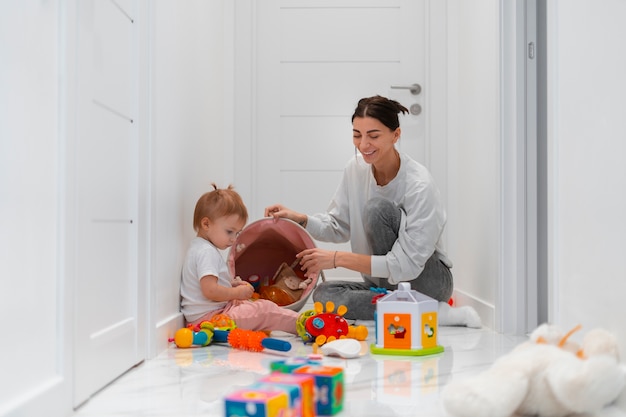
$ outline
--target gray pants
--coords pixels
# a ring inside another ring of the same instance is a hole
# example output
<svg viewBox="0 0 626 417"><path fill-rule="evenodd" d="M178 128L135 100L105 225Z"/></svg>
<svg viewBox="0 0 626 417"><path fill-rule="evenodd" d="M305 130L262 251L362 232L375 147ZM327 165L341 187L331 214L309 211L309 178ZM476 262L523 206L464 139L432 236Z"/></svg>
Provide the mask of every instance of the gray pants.
<svg viewBox="0 0 626 417"><path fill-rule="evenodd" d="M395 290L398 286L389 284L387 280L364 276L364 282L342 281L323 282L317 287L312 296L313 300L321 302L332 301L336 306L345 305L348 310L344 317L348 319L357 319L370 320L374 318L375 306L372 302L372 298L378 294L370 290L370 287L380 287ZM388 253L397 239L401 217L401 209L391 202L381 198L376 198L369 201L364 209L364 226L368 241L374 255L384 255ZM428 260L422 273L410 282L411 288L436 300L446 302L450 299L453 289L453 278L450 269L440 261L435 252Z"/></svg>

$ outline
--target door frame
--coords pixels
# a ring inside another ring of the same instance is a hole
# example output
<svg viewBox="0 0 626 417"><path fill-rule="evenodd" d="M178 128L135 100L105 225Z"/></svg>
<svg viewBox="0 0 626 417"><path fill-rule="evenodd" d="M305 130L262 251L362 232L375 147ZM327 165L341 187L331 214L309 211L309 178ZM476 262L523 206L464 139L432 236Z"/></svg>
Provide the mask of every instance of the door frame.
<svg viewBox="0 0 626 417"><path fill-rule="evenodd" d="M521 2L510 2L502 0L500 4L501 102L501 120L500 133L501 141L502 245L500 257L500 273L495 315L496 331L524 335L548 319L547 226L546 186L547 182L545 136L546 123L545 118L545 71L545 3L541 0L525 0Z"/></svg>

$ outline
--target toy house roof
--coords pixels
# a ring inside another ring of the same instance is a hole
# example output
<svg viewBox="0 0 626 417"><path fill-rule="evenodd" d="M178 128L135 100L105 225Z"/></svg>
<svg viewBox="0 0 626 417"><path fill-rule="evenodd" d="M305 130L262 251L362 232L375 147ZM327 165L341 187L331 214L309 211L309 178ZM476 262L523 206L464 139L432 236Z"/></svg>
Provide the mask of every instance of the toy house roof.
<svg viewBox="0 0 626 417"><path fill-rule="evenodd" d="M378 303L393 302L399 302L418 303L423 301L434 300L434 299L415 290L410 289L409 284L404 282L399 284L398 289L389 293L382 297L377 301Z"/></svg>

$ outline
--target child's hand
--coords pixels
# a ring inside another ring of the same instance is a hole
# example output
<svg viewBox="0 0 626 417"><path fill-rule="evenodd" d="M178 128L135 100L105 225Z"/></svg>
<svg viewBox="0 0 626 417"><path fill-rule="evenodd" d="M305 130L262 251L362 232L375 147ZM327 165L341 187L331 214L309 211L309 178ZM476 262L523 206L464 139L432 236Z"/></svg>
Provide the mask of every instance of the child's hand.
<svg viewBox="0 0 626 417"><path fill-rule="evenodd" d="M232 288L234 289L236 295L235 299L242 300L246 300L251 298L254 292L254 289L252 285L247 282L243 281L245 285L238 285Z"/></svg>
<svg viewBox="0 0 626 417"><path fill-rule="evenodd" d="M249 283L245 281L243 281L238 275L231 280L231 284L234 288L235 287Z"/></svg>

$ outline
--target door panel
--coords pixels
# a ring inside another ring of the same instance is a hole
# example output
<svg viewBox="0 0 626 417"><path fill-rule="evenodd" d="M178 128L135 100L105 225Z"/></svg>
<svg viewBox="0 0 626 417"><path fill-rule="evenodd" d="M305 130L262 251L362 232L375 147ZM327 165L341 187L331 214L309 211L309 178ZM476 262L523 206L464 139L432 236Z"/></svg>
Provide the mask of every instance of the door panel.
<svg viewBox="0 0 626 417"><path fill-rule="evenodd" d="M351 132L350 117L358 100L361 96L377 94L387 95L392 80L399 80L403 79L401 64L397 62L378 62L365 64L352 62L331 62L325 63L316 62L312 63L281 63L280 68L281 73L280 82L280 102L281 116L299 115L318 116L330 115L347 117L350 134L347 140L351 140Z"/></svg>
<svg viewBox="0 0 626 417"><path fill-rule="evenodd" d="M401 28L396 24L400 19L401 7L384 5L384 7L358 8L353 7L335 8L284 7L280 9L281 47L280 59L284 62L345 62L382 61L397 62L400 55L400 46L397 41L402 34ZM386 28L378 31L377 28Z"/></svg>
<svg viewBox="0 0 626 417"><path fill-rule="evenodd" d="M352 128L349 115L342 115L338 117L323 116L313 117L283 117L281 124L281 138L280 151L285 157L281 159L281 170L293 173L302 171L315 172L338 171L343 169L347 160L355 154L355 150L351 140L341 140L337 137L336 132L343 132L344 139L350 137ZM332 152L327 151L332 148Z"/></svg>
<svg viewBox="0 0 626 417"><path fill-rule="evenodd" d="M256 58L253 106L256 156L252 156L252 198L248 201L252 213L261 213L267 205L280 202L295 210L311 214L325 210L340 180L344 166L354 155L350 118L359 98L378 94L396 98L407 107L418 102L423 108L422 114L406 116L403 120L403 134L400 147L422 162L425 158L424 117L426 110L421 95L414 96L407 90L391 90L392 85L425 84L425 4L424 0L374 1L271 1L256 2ZM339 250L349 250L348 244L334 245L318 242L319 246ZM354 276L358 275L344 271L328 271L327 275Z"/></svg>
<svg viewBox="0 0 626 417"><path fill-rule="evenodd" d="M401 140L397 143L397 147L411 156L424 165L428 165L427 160L428 149L427 148L427 140L425 136L425 119L420 112L420 115L406 114L400 114L400 122L402 131ZM410 107L413 105L418 105L422 113L425 106L423 100L423 94L416 95L405 89L398 89L390 88L386 96L401 103L412 112L415 111Z"/></svg>
<svg viewBox="0 0 626 417"><path fill-rule="evenodd" d="M295 171L288 175L283 175L280 186L284 193L284 197L283 204L289 207L304 207L310 214L325 211L332 195L342 176L342 172L337 170L322 170L315 175L311 175L311 171ZM333 185L325 193L330 197L324 198L319 198L319 193L308 191L317 189L320 183Z"/></svg>
<svg viewBox="0 0 626 417"><path fill-rule="evenodd" d="M74 329L74 405L78 406L96 392L143 359L143 352L138 352L138 234L137 226L138 206L138 134L136 125L137 87L136 29L131 18L136 9L136 1L105 2L93 1L78 1L79 39L77 54L77 101L78 105L76 159L76 228L74 262L76 276Z"/></svg>

